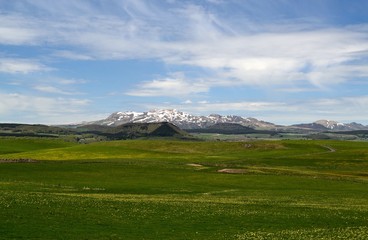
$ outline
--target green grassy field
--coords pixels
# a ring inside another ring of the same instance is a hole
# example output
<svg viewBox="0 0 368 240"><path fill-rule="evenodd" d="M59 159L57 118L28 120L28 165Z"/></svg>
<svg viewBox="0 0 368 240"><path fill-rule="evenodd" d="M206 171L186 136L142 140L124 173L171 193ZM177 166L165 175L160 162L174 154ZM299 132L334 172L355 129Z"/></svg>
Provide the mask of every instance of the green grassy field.
<svg viewBox="0 0 368 240"><path fill-rule="evenodd" d="M368 239L368 142L330 141L301 141L197 142L162 140L144 140L103 142L83 145L52 139L40 139L2 138L0 142L0 191L0 239ZM5 162L5 159L28 159L39 160L34 163Z"/></svg>

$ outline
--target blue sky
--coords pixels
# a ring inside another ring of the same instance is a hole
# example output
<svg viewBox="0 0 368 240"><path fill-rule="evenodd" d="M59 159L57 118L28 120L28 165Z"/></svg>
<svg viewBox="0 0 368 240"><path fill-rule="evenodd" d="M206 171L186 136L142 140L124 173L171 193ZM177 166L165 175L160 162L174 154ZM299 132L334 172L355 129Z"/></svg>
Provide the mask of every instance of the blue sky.
<svg viewBox="0 0 368 240"><path fill-rule="evenodd" d="M0 0L0 122L44 123L49 124L68 123L101 119L116 111L147 111L151 109L173 108L197 115L206 115L213 113L237 115L256 118L280 124L291 124L326 119L348 122L368 123L368 1L364 0L167 0L80 0L76 1L64 0Z"/></svg>

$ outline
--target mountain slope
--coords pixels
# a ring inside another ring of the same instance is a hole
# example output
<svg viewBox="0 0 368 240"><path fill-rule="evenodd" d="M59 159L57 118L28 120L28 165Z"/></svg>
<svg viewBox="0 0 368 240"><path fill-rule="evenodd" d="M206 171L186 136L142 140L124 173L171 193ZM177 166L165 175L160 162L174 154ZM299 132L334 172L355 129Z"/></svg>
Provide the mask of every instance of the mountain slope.
<svg viewBox="0 0 368 240"><path fill-rule="evenodd" d="M283 130L290 131L288 130L299 131L345 131L368 130L368 126L353 122L351 123L341 123L336 121L326 120L321 120L311 123L296 124L289 126L282 126L249 117L245 118L240 116L230 115L225 116L217 114L213 114L206 116L197 116L193 115L173 109L168 109L166 110L153 110L146 112L134 112L130 111L126 112L115 112L105 119L87 123L85 124L94 124L106 126L117 126L128 123L146 123L169 122L177 126L182 129L202 129L207 128L216 124L225 123L240 124L240 125L258 130L274 130L278 131Z"/></svg>
<svg viewBox="0 0 368 240"><path fill-rule="evenodd" d="M112 126L90 125L82 126L77 128L77 131L84 133L89 133L98 135L106 137L111 140L124 139L129 139L143 137L175 137L184 138L190 136L186 132L180 129L174 125L170 123L166 122L160 122L156 123L129 123L117 126Z"/></svg>
<svg viewBox="0 0 368 240"><path fill-rule="evenodd" d="M204 128L220 123L236 123L247 127L263 129L276 128L276 125L268 122L260 121L254 118L245 118L238 116L228 115L230 116L224 116L216 114L212 114L208 116L197 116L182 112L174 109L168 110L153 110L146 112L139 113L137 112L118 112L111 114L108 118L101 120L89 123L90 124L94 124L110 126L117 126L128 123L144 123L165 122L169 122L177 126L182 129L191 129Z"/></svg>
<svg viewBox="0 0 368 240"><path fill-rule="evenodd" d="M353 122L351 123L341 123L336 121L328 120L319 120L312 123L291 125L293 126L292 127L315 130L320 131L345 131L364 130L368 130L368 127L358 123Z"/></svg>
<svg viewBox="0 0 368 240"><path fill-rule="evenodd" d="M8 123L0 123L0 136L19 136L19 137L23 136L27 136L32 137L32 136L39 137L55 137L59 135L65 135L73 133L73 131L69 129L61 128L63 127L50 126L38 124L28 124Z"/></svg>
<svg viewBox="0 0 368 240"><path fill-rule="evenodd" d="M199 132L202 133L210 133L229 134L247 134L257 132L257 130L255 130L252 128L244 126L239 124L233 123L218 123L211 126L205 128L199 129L193 129L187 130L188 132L193 133Z"/></svg>

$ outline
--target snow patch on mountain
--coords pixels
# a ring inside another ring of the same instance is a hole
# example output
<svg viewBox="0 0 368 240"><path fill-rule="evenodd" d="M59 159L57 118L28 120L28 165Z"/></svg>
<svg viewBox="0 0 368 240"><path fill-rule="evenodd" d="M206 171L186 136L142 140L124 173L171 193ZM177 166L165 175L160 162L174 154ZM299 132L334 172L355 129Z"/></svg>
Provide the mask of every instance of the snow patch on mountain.
<svg viewBox="0 0 368 240"><path fill-rule="evenodd" d="M330 130L342 131L357 130L366 130L367 128L368 127L361 124L353 122L351 123L343 123L335 121L329 120L319 120L313 123L321 125L324 127Z"/></svg>
<svg viewBox="0 0 368 240"><path fill-rule="evenodd" d="M344 126L345 124L330 120L319 120L314 123L319 124L325 127L326 128L330 129L334 129L340 126Z"/></svg>
<svg viewBox="0 0 368 240"><path fill-rule="evenodd" d="M99 121L94 122L91 124L97 124L111 126L116 126L121 125L127 123L142 123L165 122L170 122L183 129L188 129L203 128L219 123L235 123L240 124L244 126L261 129L268 128L273 128L277 127L274 124L258 120L254 118L245 118L238 116L231 115L225 116L217 114L212 114L208 116L197 116L193 115L173 109L157 109L146 112L135 112L131 111L123 112L116 112L112 114L107 118Z"/></svg>
<svg viewBox="0 0 368 240"><path fill-rule="evenodd" d="M105 119L97 121L85 123L86 124L95 124L109 126L116 126L128 123L146 123L165 122L169 122L183 129L195 129L206 128L213 125L221 123L234 123L256 129L279 130L283 128L288 129L304 129L318 131L340 131L363 130L368 130L368 126L353 122L351 123L343 123L331 120L321 120L311 123L298 124L290 126L284 126L276 125L272 123L259 120L255 118L230 115L225 116L218 114L211 114L207 116L197 116L174 109L157 109L146 112L136 112L132 111L120 112L115 112Z"/></svg>

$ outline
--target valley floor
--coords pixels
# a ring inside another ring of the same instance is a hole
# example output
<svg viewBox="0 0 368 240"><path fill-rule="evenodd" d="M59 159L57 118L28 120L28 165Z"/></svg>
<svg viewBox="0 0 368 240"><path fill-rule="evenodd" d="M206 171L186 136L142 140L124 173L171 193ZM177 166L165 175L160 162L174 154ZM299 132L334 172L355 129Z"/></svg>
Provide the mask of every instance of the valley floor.
<svg viewBox="0 0 368 240"><path fill-rule="evenodd" d="M86 144L67 143L56 139L17 138L0 138L0 239L368 239L368 143L343 141L306 141L300 140L232 142L201 142L158 140L117 141Z"/></svg>

